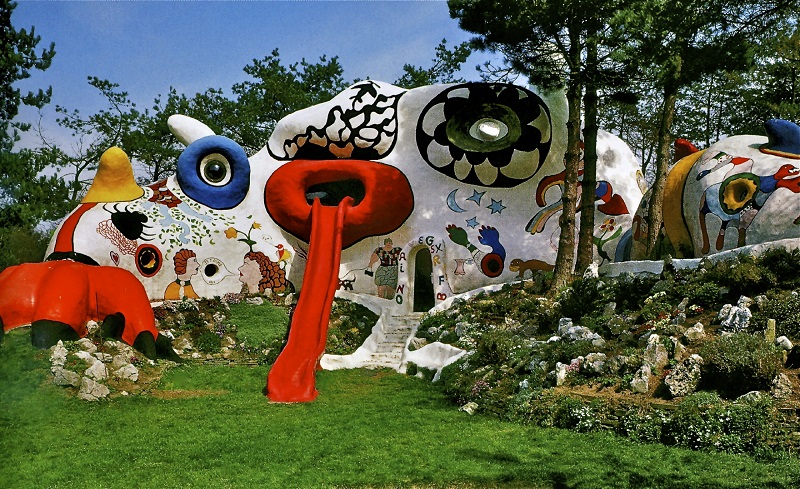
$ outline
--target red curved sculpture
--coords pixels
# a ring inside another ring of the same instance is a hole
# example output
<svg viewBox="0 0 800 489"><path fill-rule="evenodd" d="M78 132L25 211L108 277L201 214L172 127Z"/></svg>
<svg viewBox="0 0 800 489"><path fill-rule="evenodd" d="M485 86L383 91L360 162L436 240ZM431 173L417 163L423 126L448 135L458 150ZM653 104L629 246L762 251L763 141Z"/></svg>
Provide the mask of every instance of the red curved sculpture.
<svg viewBox="0 0 800 489"><path fill-rule="evenodd" d="M151 358L159 356L178 360L167 338L158 334L153 314L145 289L136 277L127 270L114 267L88 265L68 260L58 260L39 263L29 263L7 268L0 275L0 322L4 331L30 324L32 328L32 341L37 347L48 348L61 339L76 339L87 335L86 323L90 320L104 321L104 329L109 337L118 337Z"/></svg>
<svg viewBox="0 0 800 489"><path fill-rule="evenodd" d="M307 402L316 399L315 374L326 343L328 321L331 305L337 288L341 250L368 236L387 234L396 229L407 219L413 209L413 194L405 175L394 167L369 161L349 160L297 160L283 166L276 171L266 185L265 200L268 211L278 225L309 243L308 259L301 294L293 316L287 343L268 374L267 395L272 402ZM307 202L314 195L312 203ZM347 195L348 191L357 195Z"/></svg>

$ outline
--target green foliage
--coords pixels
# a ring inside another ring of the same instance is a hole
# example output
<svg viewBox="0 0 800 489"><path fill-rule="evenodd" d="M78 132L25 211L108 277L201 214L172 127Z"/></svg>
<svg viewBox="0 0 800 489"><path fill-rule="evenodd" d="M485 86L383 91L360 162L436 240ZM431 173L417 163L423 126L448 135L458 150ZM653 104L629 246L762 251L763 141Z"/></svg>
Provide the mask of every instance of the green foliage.
<svg viewBox="0 0 800 489"><path fill-rule="evenodd" d="M40 262L44 257L48 244L49 238L28 228L20 227L14 227L8 228L0 227L0 272L7 267L29 262Z"/></svg>
<svg viewBox="0 0 800 489"><path fill-rule="evenodd" d="M370 335L372 330L379 316L367 308L357 303L337 298L332 305L328 329L328 335L325 352L329 354L344 355L352 354Z"/></svg>
<svg viewBox="0 0 800 489"><path fill-rule="evenodd" d="M613 282L612 288L613 300L617 305L617 310L622 311L631 311L638 310L645 299L650 295L650 291L658 279L654 277L646 276L639 277L621 278Z"/></svg>
<svg viewBox="0 0 800 489"><path fill-rule="evenodd" d="M769 390L771 383L779 372L782 365L782 355L780 350L773 345L765 342L763 338L745 333L738 333L713 340L703 345L698 352L704 361L702 369L702 385L706 388L715 390L725 397L733 398L753 390Z"/></svg>
<svg viewBox="0 0 800 489"><path fill-rule="evenodd" d="M221 340L220 336L213 332L209 331L203 331L194 341L195 346L200 352L207 353L219 353L221 349Z"/></svg>
<svg viewBox="0 0 800 489"><path fill-rule="evenodd" d="M701 392L690 395L678 405L677 409L663 424L662 441L668 444L673 444L694 449L713 449L733 453L752 452L766 442L770 432L770 422L772 411L772 403L768 396L763 396L751 401L744 400L729 404L712 393Z"/></svg>
<svg viewBox="0 0 800 489"><path fill-rule="evenodd" d="M561 316L572 318L575 323L579 323L583 317L601 311L603 306L609 301L609 297L612 292L601 279L592 278L587 280L581 278L572 282L569 287L561 291L558 297L558 301L560 305Z"/></svg>
<svg viewBox="0 0 800 489"><path fill-rule="evenodd" d="M430 68L419 67L408 64L403 65L403 75L392 84L409 89L433 84L456 83L465 82L463 78L454 77L473 50L467 41L455 46L452 50L448 49L446 40L444 38L435 49L435 57Z"/></svg>
<svg viewBox="0 0 800 489"><path fill-rule="evenodd" d="M720 299L720 288L716 283L710 282L704 282L692 281L681 287L676 287L674 293L680 294L689 299L689 305L697 305L706 308L711 308L719 305Z"/></svg>
<svg viewBox="0 0 800 489"><path fill-rule="evenodd" d="M779 291L769 291L767 294L767 300L761 304L758 309L754 311L751 323L759 327L765 326L768 319L776 319L776 335L785 335L792 338L800 338L800 295Z"/></svg>

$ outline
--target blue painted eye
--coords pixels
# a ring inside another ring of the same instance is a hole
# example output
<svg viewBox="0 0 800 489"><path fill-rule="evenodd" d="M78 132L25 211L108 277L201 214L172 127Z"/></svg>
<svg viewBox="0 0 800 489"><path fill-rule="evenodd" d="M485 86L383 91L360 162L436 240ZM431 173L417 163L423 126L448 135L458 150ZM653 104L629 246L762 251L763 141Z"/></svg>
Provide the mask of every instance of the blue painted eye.
<svg viewBox="0 0 800 489"><path fill-rule="evenodd" d="M249 189L250 165L244 150L235 142L222 136L213 135L201 138L189 145L178 158L176 178L183 192L192 199L204 205L218 210L233 208L243 201Z"/></svg>

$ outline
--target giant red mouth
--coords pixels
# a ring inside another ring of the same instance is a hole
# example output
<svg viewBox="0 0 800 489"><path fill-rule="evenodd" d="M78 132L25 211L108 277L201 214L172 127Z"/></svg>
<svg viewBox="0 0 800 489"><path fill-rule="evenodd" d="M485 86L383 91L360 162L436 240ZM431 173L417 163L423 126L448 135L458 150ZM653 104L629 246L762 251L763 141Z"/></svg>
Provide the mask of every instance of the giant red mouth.
<svg viewBox="0 0 800 489"><path fill-rule="evenodd" d="M303 281L303 290L294 313L287 343L268 374L267 393L270 400L277 402L306 402L316 399L315 373L326 344L328 320L332 301L337 288L341 250L369 236L389 234L403 224L413 209L413 194L405 175L394 167L374 162L354 160L297 160L280 167L267 182L265 196L266 207L273 220L285 230L309 243L308 260Z"/></svg>

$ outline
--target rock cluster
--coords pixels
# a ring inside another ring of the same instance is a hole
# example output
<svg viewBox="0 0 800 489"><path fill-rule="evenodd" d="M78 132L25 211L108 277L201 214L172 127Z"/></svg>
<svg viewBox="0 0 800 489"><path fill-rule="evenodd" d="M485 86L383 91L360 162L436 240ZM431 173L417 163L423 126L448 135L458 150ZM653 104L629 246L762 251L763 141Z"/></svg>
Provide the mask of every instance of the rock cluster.
<svg viewBox="0 0 800 489"><path fill-rule="evenodd" d="M138 382L139 370L132 362L136 357L135 351L128 345L114 341L106 341L103 345L105 351L115 351L115 355L98 351L98 347L89 338L83 338L75 342L78 351L70 353L62 341L52 347L50 359L53 378L53 383L60 386L78 388L78 397L88 401L97 401L108 397L111 391L106 384L110 379ZM71 358L76 358L79 362L68 362ZM74 371L77 363L79 372ZM65 368L69 363L72 368ZM81 362L85 368L81 367Z"/></svg>

